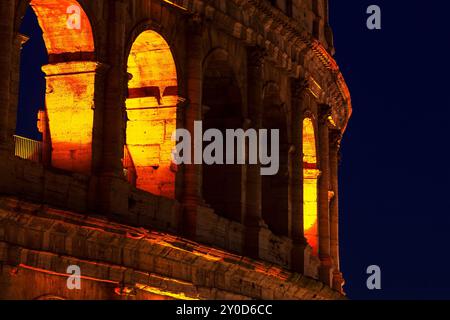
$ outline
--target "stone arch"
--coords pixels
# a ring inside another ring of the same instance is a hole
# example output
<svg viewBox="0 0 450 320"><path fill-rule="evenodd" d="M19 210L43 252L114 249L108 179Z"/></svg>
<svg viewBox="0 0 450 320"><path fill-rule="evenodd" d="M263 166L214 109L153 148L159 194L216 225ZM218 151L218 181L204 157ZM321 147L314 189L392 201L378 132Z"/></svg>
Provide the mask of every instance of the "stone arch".
<svg viewBox="0 0 450 320"><path fill-rule="evenodd" d="M127 118L126 139L124 167L127 172L130 182L140 189L154 194L171 198L175 197L176 168L172 163L172 150L175 145L171 138L177 127L178 83L178 73L170 45L160 33L151 29L145 29L134 38L128 54L127 71L129 75L128 92L126 102Z"/></svg>
<svg viewBox="0 0 450 320"><path fill-rule="evenodd" d="M183 57L180 53L180 50L177 50L177 45L176 41L177 37L177 32L178 25L172 26L173 25L165 26L153 20L149 19L144 19L138 23L132 28L126 44L125 51L125 59L128 59L133 46L136 40L142 33L150 30L157 33L165 40L169 47L175 66L177 74L178 82L178 92L181 97L186 95L185 89L185 85L182 80L184 77L183 69L181 65L180 66L180 61L183 61ZM179 23L182 24L181 20Z"/></svg>
<svg viewBox="0 0 450 320"><path fill-rule="evenodd" d="M262 128L269 130L279 129L279 170L277 174L272 176L262 176L262 215L264 220L272 231L278 235L289 236L290 230L288 203L289 173L289 144L287 114L286 106L281 99L279 86L274 82L268 82L265 86L263 92L263 117Z"/></svg>
<svg viewBox="0 0 450 320"><path fill-rule="evenodd" d="M230 37L214 28L210 28L207 30L208 34L208 41L203 42L203 47L205 53L203 67L218 49L225 51L228 57L228 64L234 75L237 84L242 90L243 107L245 110L246 91L242 88L246 88L246 59L243 58L247 55L245 47L238 45L238 40Z"/></svg>
<svg viewBox="0 0 450 320"><path fill-rule="evenodd" d="M216 48L209 53L204 62L203 75L203 91L202 108L203 130L214 129L218 129L225 139L227 129L241 129L243 125L243 114L242 93L237 81L236 76L231 64L230 57L227 51L221 48ZM242 186L243 164L237 164L235 157L235 164L223 164L203 165L203 178L202 182L203 190L203 196L207 204L211 206L217 214L228 218L235 221L242 222L243 212L243 199ZM226 159L226 147L223 152ZM237 150L235 150L236 157Z"/></svg>
<svg viewBox="0 0 450 320"><path fill-rule="evenodd" d="M95 30L95 16L90 13L89 7L85 5L83 0L23 0L18 4L15 26L15 30L19 30L24 14L30 5L38 18L39 24L43 32L43 36L49 56L50 63L54 63L60 61L74 61L78 60L89 61L96 61L96 46L97 40ZM68 9L75 6L79 8L80 20L80 27L72 29L68 28L68 22L71 15L69 12L76 13Z"/></svg>
<svg viewBox="0 0 450 320"><path fill-rule="evenodd" d="M16 11L14 25L14 30L19 31L22 20L29 6L36 4L45 3L46 6L51 6L58 4L59 9L58 10L61 15L60 19L67 19L69 15L66 9L72 5L80 6L82 18L82 23L81 27L87 27L88 32L84 32L87 34L92 33L93 47L95 50L93 52L93 60L98 61L98 49L100 40L99 37L99 32L100 24L91 7L87 4L85 0L66 0L62 1L54 0L19 0ZM92 52L88 54L92 57ZM65 6L66 10L63 10ZM54 14L53 10L51 14Z"/></svg>
<svg viewBox="0 0 450 320"><path fill-rule="evenodd" d="M317 256L319 239L318 232L318 179L320 172L318 166L317 139L315 121L313 117L307 115L303 120L302 126L303 152L303 212L304 234L308 243L313 249L312 254Z"/></svg>
<svg viewBox="0 0 450 320"><path fill-rule="evenodd" d="M98 73L99 64L95 62L96 54L93 31L90 20L80 3L75 0L33 0L20 2L18 9L19 15L18 20L20 24L22 17L20 13L30 5L37 18L40 27L43 32L43 37L49 60L49 64L42 66L46 81L45 108L39 112L39 129L43 134L43 148L49 165L59 169L87 174L91 173L94 112L94 99L96 78Z"/></svg>

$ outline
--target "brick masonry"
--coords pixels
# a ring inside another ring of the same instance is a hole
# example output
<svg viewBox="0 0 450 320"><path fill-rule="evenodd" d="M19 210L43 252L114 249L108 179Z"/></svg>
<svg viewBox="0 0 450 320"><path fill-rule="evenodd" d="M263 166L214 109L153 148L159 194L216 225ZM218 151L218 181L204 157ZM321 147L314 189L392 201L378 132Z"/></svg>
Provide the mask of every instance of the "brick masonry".
<svg viewBox="0 0 450 320"><path fill-rule="evenodd" d="M134 228L109 221L103 218L94 218L10 198L1 197L0 202L0 242L1 284L0 299L13 299L19 296L25 299L33 299L43 297L60 297L66 299L149 299L162 294L166 299L183 297L191 299L343 299L342 295L316 280L290 272L271 263L266 263L239 256L178 237L141 228ZM66 270L69 265L80 265L82 278L82 290L68 290L66 286L67 276Z"/></svg>

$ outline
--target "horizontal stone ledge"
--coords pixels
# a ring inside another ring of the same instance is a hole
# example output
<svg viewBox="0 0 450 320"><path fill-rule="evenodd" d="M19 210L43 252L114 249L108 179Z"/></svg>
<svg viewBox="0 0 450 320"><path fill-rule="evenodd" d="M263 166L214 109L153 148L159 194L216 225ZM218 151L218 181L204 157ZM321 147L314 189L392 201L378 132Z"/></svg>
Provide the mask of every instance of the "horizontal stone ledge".
<svg viewBox="0 0 450 320"><path fill-rule="evenodd" d="M75 264L79 263L83 265L81 269L87 270L86 276L104 281L118 281L113 275L118 272L125 272L150 274L163 278L172 283L188 285L187 292L193 293L191 298L208 299L216 299L217 290L253 299L342 299L342 295L321 283L308 277L293 273L262 261L257 261L203 245L175 236L139 228L135 228L111 222L105 219L94 218L60 210L11 198L0 197L0 261L4 264L16 266L26 266L39 269L43 272L52 272L65 273L65 263ZM129 282L134 285L139 283L148 288L155 288L156 283L149 278L147 283L140 279L131 278Z"/></svg>

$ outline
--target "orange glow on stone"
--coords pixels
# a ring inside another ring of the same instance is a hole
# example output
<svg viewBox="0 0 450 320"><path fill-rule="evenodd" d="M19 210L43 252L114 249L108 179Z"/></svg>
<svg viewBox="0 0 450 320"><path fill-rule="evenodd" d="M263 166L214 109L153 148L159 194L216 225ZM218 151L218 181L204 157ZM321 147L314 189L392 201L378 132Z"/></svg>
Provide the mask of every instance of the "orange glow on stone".
<svg viewBox="0 0 450 320"><path fill-rule="evenodd" d="M42 68L46 75L47 86L46 103L50 133L50 137L52 144L52 166L58 168L81 173L89 173L91 164L92 152L92 140L94 93L95 76L98 64L94 62L80 61L82 62L72 62L47 65Z"/></svg>
<svg viewBox="0 0 450 320"><path fill-rule="evenodd" d="M78 2L74 0L32 0L30 4L38 18L39 24L43 32L43 36L47 50L48 55L66 53L91 53L95 52L91 24L86 14L82 9ZM68 28L68 20L70 16L67 11L70 6L76 6L80 9L79 16L80 28Z"/></svg>
<svg viewBox="0 0 450 320"><path fill-rule="evenodd" d="M317 160L315 132L312 120L309 118L305 118L303 122L303 151L304 157L303 162L308 165L315 167L317 166Z"/></svg>
<svg viewBox="0 0 450 320"><path fill-rule="evenodd" d="M176 128L178 93L177 73L174 61L169 45L158 33L150 30L140 33L133 45L128 60L128 72L131 76L129 83L129 96L126 102L128 120L126 135L126 143L137 173L136 187L147 192L171 198L175 197L175 173L176 169L172 164L172 158L171 154L175 144L171 141L171 137Z"/></svg>
<svg viewBox="0 0 450 320"><path fill-rule="evenodd" d="M318 254L318 224L317 185L317 180L320 172L317 168L317 164L316 141L314 127L312 120L309 118L305 118L303 122L303 155L304 153L303 164L304 167L303 174L304 181L303 186L303 198L304 234L310 246L312 247L314 256Z"/></svg>
<svg viewBox="0 0 450 320"><path fill-rule="evenodd" d="M150 286L141 284L137 283L139 284L136 284L136 288L143 291L163 297L170 297L171 299L178 300L191 301L200 300L199 298L195 298L187 296L187 295L182 292L177 293L168 291L169 290L163 290L160 288Z"/></svg>
<svg viewBox="0 0 450 320"><path fill-rule="evenodd" d="M94 39L90 22L86 14L76 0L32 0L30 4L38 19L39 24L43 32L43 37L49 57L50 64L41 68L46 75L46 110L49 132L45 132L45 139L44 144L51 144L51 165L56 168L86 174L91 172L94 95L95 79L99 64L92 61L95 54ZM78 23L75 28L68 21L75 11ZM42 123L41 130L46 131L46 127Z"/></svg>

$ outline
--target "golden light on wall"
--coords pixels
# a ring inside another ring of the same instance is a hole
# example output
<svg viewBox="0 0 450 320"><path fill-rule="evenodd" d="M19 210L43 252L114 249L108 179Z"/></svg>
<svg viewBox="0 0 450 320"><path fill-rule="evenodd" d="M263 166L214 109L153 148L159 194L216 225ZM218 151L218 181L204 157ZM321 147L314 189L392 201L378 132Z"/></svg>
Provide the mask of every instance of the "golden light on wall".
<svg viewBox="0 0 450 320"><path fill-rule="evenodd" d="M58 168L81 173L89 173L91 164L92 152L93 108L95 75L98 63L86 61L80 61L47 65L42 68L46 75L47 87L46 102L46 106L52 146L52 166Z"/></svg>
<svg viewBox="0 0 450 320"><path fill-rule="evenodd" d="M303 122L303 182L303 205L304 227L304 233L309 245L313 248L313 254L318 255L318 222L317 215L318 211L317 198L317 180L320 172L317 168L317 163L316 142L314 126L311 118L305 118Z"/></svg>
<svg viewBox="0 0 450 320"><path fill-rule="evenodd" d="M36 14L40 26L43 32L43 37L49 57L50 64L42 67L46 77L46 107L49 131L48 138L51 142L52 153L51 160L53 167L80 173L89 173L91 168L92 150L92 140L95 78L98 65L93 59L95 55L93 32L88 17L76 0L33 0L29 3ZM69 7L76 8L79 24L77 28L68 28Z"/></svg>
<svg viewBox="0 0 450 320"><path fill-rule="evenodd" d="M136 187L154 194L173 198L175 194L175 169L172 165L171 153L174 145L170 138L176 127L177 106L178 98L178 87L176 66L169 46L162 36L152 30L147 30L139 35L133 45L128 60L128 72L131 76L126 104L128 118L126 136L126 144L135 167L137 177L136 182Z"/></svg>
<svg viewBox="0 0 450 320"><path fill-rule="evenodd" d="M47 50L49 55L67 53L94 53L94 44L91 25L87 15L76 0L32 0L30 4L38 18L39 24L43 32L43 36ZM69 7L76 8L80 8L77 10L79 25L77 28L68 28L68 19L71 15L67 12Z"/></svg>

